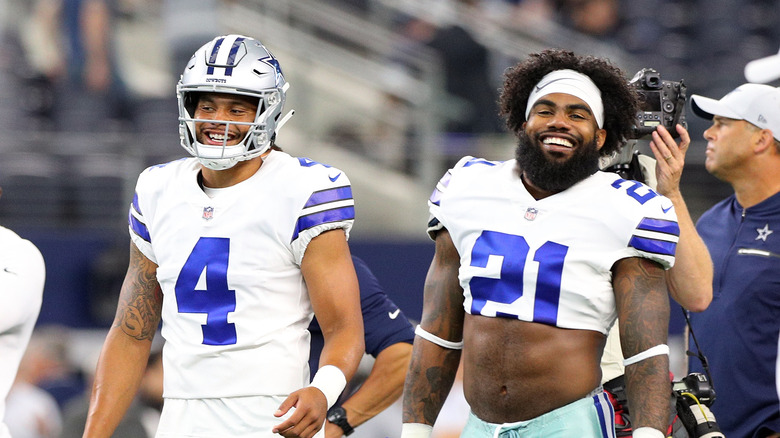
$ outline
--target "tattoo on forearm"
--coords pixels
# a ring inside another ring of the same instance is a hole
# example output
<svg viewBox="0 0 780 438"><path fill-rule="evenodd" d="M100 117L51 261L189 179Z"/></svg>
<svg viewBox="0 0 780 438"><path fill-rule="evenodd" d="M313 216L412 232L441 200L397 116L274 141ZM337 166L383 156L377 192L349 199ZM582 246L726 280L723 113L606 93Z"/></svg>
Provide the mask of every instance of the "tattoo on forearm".
<svg viewBox="0 0 780 438"><path fill-rule="evenodd" d="M121 328L124 333L138 340L149 340L153 339L161 317L162 293L156 277L156 270L145 257L143 257L137 249L133 248L131 252L131 259L130 268L123 284L116 316L114 326Z"/></svg>
<svg viewBox="0 0 780 438"><path fill-rule="evenodd" d="M645 259L629 259L620 264L620 274L614 283L619 311L621 338L624 356L631 356L652 347L666 342L669 314L669 303L663 269L658 265ZM643 407L634 412L636 424L662 428L668 423L670 387L668 369L668 357L663 355L648 358L626 368L627 393L631 405Z"/></svg>

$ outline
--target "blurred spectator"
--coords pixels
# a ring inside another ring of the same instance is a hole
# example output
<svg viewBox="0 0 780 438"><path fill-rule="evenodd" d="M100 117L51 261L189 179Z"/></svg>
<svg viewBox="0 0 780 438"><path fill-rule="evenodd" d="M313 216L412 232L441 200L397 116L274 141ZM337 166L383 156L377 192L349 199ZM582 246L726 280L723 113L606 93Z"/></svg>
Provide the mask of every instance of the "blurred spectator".
<svg viewBox="0 0 780 438"><path fill-rule="evenodd" d="M151 438L155 436L163 403L163 375L162 356L160 351L156 351L150 354L144 374L136 397L112 436L114 438ZM75 400L66 406L64 413L64 422L60 438L81 438L83 434L89 409L89 392L85 392L83 396Z"/></svg>
<svg viewBox="0 0 780 438"><path fill-rule="evenodd" d="M445 102L445 109L450 112L444 130L452 133L492 133L501 131L502 124L496 112L497 88L492 85L496 82L490 78L490 62L488 49L473 37L469 31L457 23L437 25L427 19L412 16L403 26L403 34L413 40L432 48L439 54L442 65L445 83L444 87L448 94L456 99Z"/></svg>
<svg viewBox="0 0 780 438"><path fill-rule="evenodd" d="M617 0L559 0L560 19L563 24L570 25L576 30L592 37L605 40L609 40L613 39L620 23L620 12L619 5Z"/></svg>
<svg viewBox="0 0 780 438"><path fill-rule="evenodd" d="M19 378L44 390L52 396L60 409L72 399L83 393L86 387L82 371L70 360L69 349L71 338L70 332L66 327L50 325L51 326L37 327L34 331L24 359L24 365L20 367Z"/></svg>
<svg viewBox="0 0 780 438"><path fill-rule="evenodd" d="M117 75L116 62L113 55L111 27L112 13L107 0L35 0L28 25L19 27L21 41L25 50L27 61L36 74L31 75L35 85L41 87L52 87L54 95L50 116L56 130L70 130L101 131L123 120L129 117L128 97L124 85Z"/></svg>
<svg viewBox="0 0 780 438"><path fill-rule="evenodd" d="M48 340L48 331L35 331L21 362L17 378L8 395L4 422L5 422L12 438L55 438L59 436L62 424L61 410L54 396L39 386L46 380L52 381L53 376L60 375L62 370L62 365L60 361L61 346Z"/></svg>

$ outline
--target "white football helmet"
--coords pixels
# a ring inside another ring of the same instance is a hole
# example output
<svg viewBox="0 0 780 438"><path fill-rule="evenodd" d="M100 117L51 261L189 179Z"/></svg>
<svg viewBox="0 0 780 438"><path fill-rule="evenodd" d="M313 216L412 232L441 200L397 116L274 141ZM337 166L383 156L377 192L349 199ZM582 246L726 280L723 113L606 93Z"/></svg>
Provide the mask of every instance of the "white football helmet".
<svg viewBox="0 0 780 438"><path fill-rule="evenodd" d="M293 111L280 120L288 84L285 79L278 61L258 40L239 35L227 35L217 37L197 50L188 63L177 85L177 95L179 110L179 131L182 147L209 169L220 170L231 168L238 162L256 157L268 150L277 132L290 117ZM222 146L204 145L196 140L195 122L211 121L193 118L198 99L198 93L226 93L250 96L258 98L258 109L253 123L225 121L226 135L231 125L251 125L245 138L237 145L227 145L227 134Z"/></svg>

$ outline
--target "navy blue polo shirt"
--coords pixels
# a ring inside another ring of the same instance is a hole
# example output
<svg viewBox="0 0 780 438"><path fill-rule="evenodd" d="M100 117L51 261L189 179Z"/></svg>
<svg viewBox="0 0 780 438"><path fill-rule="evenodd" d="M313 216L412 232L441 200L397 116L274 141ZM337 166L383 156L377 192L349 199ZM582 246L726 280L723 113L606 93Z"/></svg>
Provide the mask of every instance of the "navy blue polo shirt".
<svg viewBox="0 0 780 438"><path fill-rule="evenodd" d="M691 325L702 352L708 358L716 400L711 408L724 435L729 438L751 438L763 435L764 430L780 431L780 409L775 381L780 323L780 192L756 205L744 210L733 195L722 201L703 214L697 224L697 229L709 250L714 263L713 301L703 313L691 313ZM689 359L690 371L703 372L700 361L693 357ZM691 340L690 348L695 351L695 346Z"/></svg>
<svg viewBox="0 0 780 438"><path fill-rule="evenodd" d="M364 324L365 342L366 353L376 357L382 350L398 342L414 343L414 329L402 311L390 300L374 275L362 259L352 256L353 261L359 284L362 315ZM320 327L315 317L309 328L311 335L311 352L309 362L312 378L319 367L319 360L324 341Z"/></svg>

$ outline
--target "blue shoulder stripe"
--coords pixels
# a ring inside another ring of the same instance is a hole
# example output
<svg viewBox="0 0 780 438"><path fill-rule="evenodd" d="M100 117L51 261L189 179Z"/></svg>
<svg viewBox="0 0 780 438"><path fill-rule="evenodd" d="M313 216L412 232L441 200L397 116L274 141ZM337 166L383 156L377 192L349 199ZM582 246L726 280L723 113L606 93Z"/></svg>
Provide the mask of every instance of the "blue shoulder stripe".
<svg viewBox="0 0 780 438"><path fill-rule="evenodd" d="M135 192L132 201L132 206L139 214L143 214L140 209L138 202L138 196Z"/></svg>
<svg viewBox="0 0 780 438"><path fill-rule="evenodd" d="M643 218L637 227L640 230L652 231L679 236L680 231L678 223L675 221L661 219L647 218Z"/></svg>
<svg viewBox="0 0 780 438"><path fill-rule="evenodd" d="M131 211L129 214L128 220L130 228L132 229L134 233L146 241L151 243L151 238L147 227L134 216Z"/></svg>
<svg viewBox="0 0 780 438"><path fill-rule="evenodd" d="M354 220L355 216L354 206L351 205L322 211L299 217L292 237L291 242L296 240L301 232L322 224L350 220Z"/></svg>
<svg viewBox="0 0 780 438"><path fill-rule="evenodd" d="M630 240L628 245L638 250L649 253L671 256L674 256L676 249L676 243L668 241L636 236L635 234Z"/></svg>
<svg viewBox="0 0 780 438"><path fill-rule="evenodd" d="M338 187L315 192L309 198L304 206L304 208L314 207L315 206L328 203L352 199L353 197L350 185L346 186Z"/></svg>

